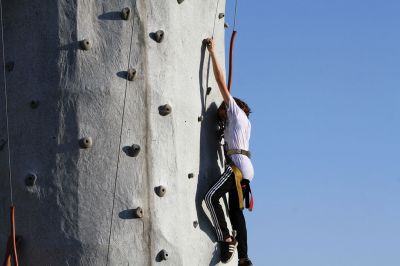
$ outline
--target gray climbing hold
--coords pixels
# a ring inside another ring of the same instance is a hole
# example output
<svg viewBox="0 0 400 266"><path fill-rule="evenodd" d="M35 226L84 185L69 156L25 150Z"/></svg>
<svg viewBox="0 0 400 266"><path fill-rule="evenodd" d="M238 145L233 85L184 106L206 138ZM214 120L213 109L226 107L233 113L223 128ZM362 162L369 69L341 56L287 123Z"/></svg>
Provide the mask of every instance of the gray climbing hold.
<svg viewBox="0 0 400 266"><path fill-rule="evenodd" d="M208 87L206 93L206 95L209 95L211 92L212 88L210 87Z"/></svg>
<svg viewBox="0 0 400 266"><path fill-rule="evenodd" d="M5 139L0 139L0 151L3 150L7 142Z"/></svg>
<svg viewBox="0 0 400 266"><path fill-rule="evenodd" d="M141 148L139 145L135 144L133 144L133 145L129 147L128 154L129 156L134 157L138 156L139 152L140 152Z"/></svg>
<svg viewBox="0 0 400 266"><path fill-rule="evenodd" d="M161 43L163 41L164 37L164 31L160 30L159 29L156 33L155 31L154 37L155 41L159 43Z"/></svg>
<svg viewBox="0 0 400 266"><path fill-rule="evenodd" d="M121 14L121 18L124 20L128 20L130 16L130 8L128 7L126 7L122 9Z"/></svg>
<svg viewBox="0 0 400 266"><path fill-rule="evenodd" d="M225 22L224 25L225 28L229 28L229 24Z"/></svg>
<svg viewBox="0 0 400 266"><path fill-rule="evenodd" d="M190 179L194 178L194 174L193 173L189 173L188 176L189 180Z"/></svg>
<svg viewBox="0 0 400 266"><path fill-rule="evenodd" d="M167 251L163 249L164 250L161 250L159 254L161 259L164 260L168 260L168 256L169 256Z"/></svg>
<svg viewBox="0 0 400 266"><path fill-rule="evenodd" d="M30 107L33 109L35 109L39 107L40 103L40 102L36 100L32 100L30 103Z"/></svg>
<svg viewBox="0 0 400 266"><path fill-rule="evenodd" d="M180 4L185 0L177 0L178 4Z"/></svg>
<svg viewBox="0 0 400 266"><path fill-rule="evenodd" d="M199 225L198 221L193 221L193 227L196 228L197 228L198 224Z"/></svg>
<svg viewBox="0 0 400 266"><path fill-rule="evenodd" d="M162 186L159 186L155 188L156 194L160 197L164 197L166 193L166 187L165 187L161 185Z"/></svg>
<svg viewBox="0 0 400 266"><path fill-rule="evenodd" d="M127 78L129 81L133 81L136 75L136 69L132 68L130 68L129 70L128 68L127 74Z"/></svg>
<svg viewBox="0 0 400 266"><path fill-rule="evenodd" d="M133 210L133 213L136 218L143 218L144 213L142 208L141 207L137 207L137 208Z"/></svg>
<svg viewBox="0 0 400 266"><path fill-rule="evenodd" d="M92 147L93 143L92 138L90 137L85 137L81 139L80 139L79 143L81 148L82 148L86 149Z"/></svg>
<svg viewBox="0 0 400 266"><path fill-rule="evenodd" d="M37 175L32 173L30 173L26 176L25 181L26 186L27 186L31 187L35 185L37 180Z"/></svg>
<svg viewBox="0 0 400 266"><path fill-rule="evenodd" d="M172 107L168 104L164 104L166 105L159 106L159 113L161 116L165 116L170 114L172 111Z"/></svg>
<svg viewBox="0 0 400 266"><path fill-rule="evenodd" d="M220 19L224 18L225 14L223 13L219 13L218 18Z"/></svg>
<svg viewBox="0 0 400 266"><path fill-rule="evenodd" d="M13 71L14 67L14 62L7 62L5 66L6 70L6 71L10 72Z"/></svg>
<svg viewBox="0 0 400 266"><path fill-rule="evenodd" d="M202 122L203 120L203 116L199 116L198 118L198 122Z"/></svg>
<svg viewBox="0 0 400 266"><path fill-rule="evenodd" d="M85 39L80 42L80 46L82 50L90 50L92 45L89 39Z"/></svg>

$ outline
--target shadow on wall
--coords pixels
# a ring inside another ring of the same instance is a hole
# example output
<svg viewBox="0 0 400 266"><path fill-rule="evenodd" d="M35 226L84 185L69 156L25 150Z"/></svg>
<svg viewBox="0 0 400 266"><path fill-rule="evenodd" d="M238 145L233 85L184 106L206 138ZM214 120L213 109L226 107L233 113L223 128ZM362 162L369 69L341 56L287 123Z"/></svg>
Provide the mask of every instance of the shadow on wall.
<svg viewBox="0 0 400 266"><path fill-rule="evenodd" d="M218 179L221 173L220 165L223 165L223 159L221 145L217 138L217 124L216 120L217 106L214 102L207 109L207 95L205 95L205 87L203 81L203 75L205 56L206 47L202 44L201 53L201 57L199 71L199 76L200 94L202 106L202 113L203 119L201 123L200 142L200 161L198 181L196 195L196 207L198 220L200 229L205 232L212 241L216 243L216 238L213 225L204 211L202 205L205 195L209 189ZM219 250L215 249L213 255L210 265L216 265L219 261ZM207 84L210 70L210 58L208 58L207 73Z"/></svg>
<svg viewBox="0 0 400 266"><path fill-rule="evenodd" d="M103 20L121 20L121 12L116 11L112 11L110 12L109 12L102 14L98 16L98 19Z"/></svg>
<svg viewBox="0 0 400 266"><path fill-rule="evenodd" d="M71 265L80 265L80 256L84 253L82 244L78 237L79 199L78 200L79 172L75 170L80 154L78 143L79 135L77 112L78 105L76 95L72 88L77 85L71 82L76 76L76 54L77 42L64 47L58 47L61 41L59 33L63 31L64 35L74 39L75 20L70 19L69 27L61 28L58 1L4 1L3 10L4 18L5 60L15 62L15 66L10 67L7 73L8 101L10 124L10 139L13 175L13 191L16 209L16 220L17 234L21 236L21 248L18 255L20 265L60 265L64 262ZM0 251L5 251L6 238L9 233L9 226L2 222L8 218L8 210L0 205L0 216L2 220L0 228ZM4 118L4 98L0 98L0 124L2 129ZM27 173L34 173L37 178L34 183L26 183ZM9 185L4 186L0 185L0 195L6 194L8 204ZM8 158L4 149L0 155L1 165L5 165ZM70 12L66 16L74 14L75 8L70 2ZM3 170L7 169L0 166L0 176L3 177ZM2 133L1 139L7 140ZM4 79L0 78L0 84Z"/></svg>

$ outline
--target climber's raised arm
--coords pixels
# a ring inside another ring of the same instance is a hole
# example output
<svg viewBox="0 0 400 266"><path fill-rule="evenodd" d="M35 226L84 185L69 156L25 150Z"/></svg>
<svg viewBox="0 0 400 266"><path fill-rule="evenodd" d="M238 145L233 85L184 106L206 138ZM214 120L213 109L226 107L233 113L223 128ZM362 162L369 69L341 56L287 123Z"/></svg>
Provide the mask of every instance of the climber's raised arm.
<svg viewBox="0 0 400 266"><path fill-rule="evenodd" d="M215 47L215 43L213 39L209 38L206 40L207 48L208 50L212 59L213 69L214 75L220 91L224 100L227 104L229 103L229 99L230 93L228 90L226 83L224 74L218 60L216 56Z"/></svg>

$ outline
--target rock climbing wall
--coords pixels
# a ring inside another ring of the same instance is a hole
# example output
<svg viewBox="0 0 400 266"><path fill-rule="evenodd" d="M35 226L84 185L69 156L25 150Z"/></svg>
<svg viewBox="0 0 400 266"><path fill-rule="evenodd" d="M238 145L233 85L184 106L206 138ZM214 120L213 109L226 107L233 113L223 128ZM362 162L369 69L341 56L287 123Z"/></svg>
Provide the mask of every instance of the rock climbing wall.
<svg viewBox="0 0 400 266"><path fill-rule="evenodd" d="M75 0L3 0L4 37L10 138L7 144L5 107L5 95L0 93L0 254L4 253L9 230L10 187L8 178L7 145L11 146L13 196L16 213L17 234L21 237L19 251L20 265L214 265L218 263L218 246L202 200L204 194L220 173L222 159L220 146L216 139L215 111L221 99L210 69L209 56L201 41L214 32L220 59L224 62L224 18L218 14L224 12L225 0L139 0L135 1ZM4 79L0 77L2 92Z"/></svg>

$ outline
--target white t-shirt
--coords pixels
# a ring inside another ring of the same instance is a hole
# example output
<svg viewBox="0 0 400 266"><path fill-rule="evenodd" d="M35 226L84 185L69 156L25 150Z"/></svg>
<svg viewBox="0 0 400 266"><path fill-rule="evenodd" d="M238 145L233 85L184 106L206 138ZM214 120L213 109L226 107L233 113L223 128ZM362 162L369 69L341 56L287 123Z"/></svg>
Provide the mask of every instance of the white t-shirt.
<svg viewBox="0 0 400 266"><path fill-rule="evenodd" d="M227 119L225 127L224 135L225 141L228 147L228 150L233 149L240 149L244 150L249 151L249 143L251 131L251 124L248 118L245 113L236 103L232 96L230 96L229 103L227 106ZM251 181L254 175L254 171L253 166L250 159L246 156L242 154L234 154L230 156L230 157L233 162L242 172L243 178L247 179Z"/></svg>

